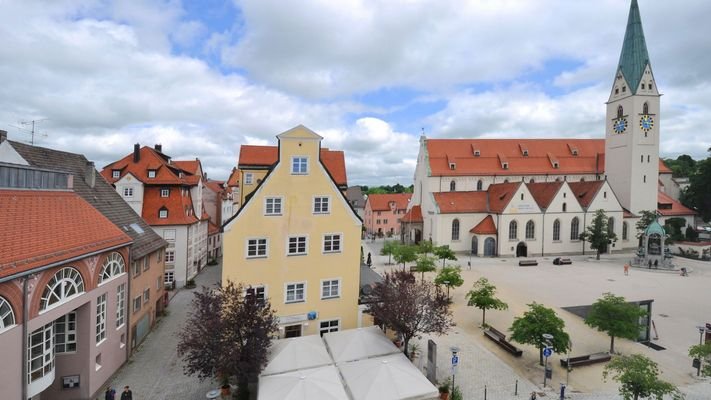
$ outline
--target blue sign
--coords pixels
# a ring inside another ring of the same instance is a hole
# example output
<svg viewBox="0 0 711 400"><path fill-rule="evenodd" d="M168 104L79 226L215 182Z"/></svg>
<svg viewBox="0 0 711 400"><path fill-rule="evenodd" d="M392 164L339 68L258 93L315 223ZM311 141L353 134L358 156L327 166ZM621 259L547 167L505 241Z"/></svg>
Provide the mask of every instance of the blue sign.
<svg viewBox="0 0 711 400"><path fill-rule="evenodd" d="M552 349L550 347L546 347L545 349L544 347L543 353L544 357L550 357L552 354Z"/></svg>
<svg viewBox="0 0 711 400"><path fill-rule="evenodd" d="M457 355L453 355L451 360L452 366L457 366L459 362L459 357Z"/></svg>

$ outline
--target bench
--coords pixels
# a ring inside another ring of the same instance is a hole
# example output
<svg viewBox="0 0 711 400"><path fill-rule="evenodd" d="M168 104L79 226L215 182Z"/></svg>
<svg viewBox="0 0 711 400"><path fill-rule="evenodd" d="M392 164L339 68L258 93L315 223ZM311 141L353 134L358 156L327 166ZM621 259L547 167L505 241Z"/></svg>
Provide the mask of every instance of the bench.
<svg viewBox="0 0 711 400"><path fill-rule="evenodd" d="M582 356L572 357L569 360L561 358L560 360L561 366L566 367L573 367L589 365L593 364L606 362L611 359L611 355L607 353L596 353Z"/></svg>
<svg viewBox="0 0 711 400"><path fill-rule="evenodd" d="M419 272L417 268L417 266L410 266L409 269L411 273Z"/></svg>
<svg viewBox="0 0 711 400"><path fill-rule="evenodd" d="M519 357L522 355L522 351L509 342L505 341L505 335L499 331L491 327L484 331L484 335L493 341L505 350L514 356Z"/></svg>
<svg viewBox="0 0 711 400"><path fill-rule="evenodd" d="M556 265L568 265L572 264L572 260L568 258L564 258L558 257L554 259L553 264Z"/></svg>
<svg viewBox="0 0 711 400"><path fill-rule="evenodd" d="M538 264L537 260L535 259L527 259L523 260L520 260L519 262L519 266L537 266Z"/></svg>

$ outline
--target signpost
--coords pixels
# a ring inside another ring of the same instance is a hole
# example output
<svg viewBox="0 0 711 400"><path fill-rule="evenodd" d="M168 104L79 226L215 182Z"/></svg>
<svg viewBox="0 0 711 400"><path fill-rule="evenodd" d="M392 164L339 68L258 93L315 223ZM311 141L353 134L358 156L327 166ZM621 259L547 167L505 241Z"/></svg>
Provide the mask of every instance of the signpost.
<svg viewBox="0 0 711 400"><path fill-rule="evenodd" d="M451 361L452 367L452 391L454 391L455 385L456 367L458 366L459 362L459 358L458 353L460 349L455 346L451 346L450 349L452 353Z"/></svg>
<svg viewBox="0 0 711 400"><path fill-rule="evenodd" d="M549 371L548 365L548 359L552 354L552 350L551 343L553 336L549 334L542 334L543 337L547 345L543 350L543 354L545 358L545 366L543 386L545 390L548 376L549 378ZM552 379L552 372L551 377Z"/></svg>

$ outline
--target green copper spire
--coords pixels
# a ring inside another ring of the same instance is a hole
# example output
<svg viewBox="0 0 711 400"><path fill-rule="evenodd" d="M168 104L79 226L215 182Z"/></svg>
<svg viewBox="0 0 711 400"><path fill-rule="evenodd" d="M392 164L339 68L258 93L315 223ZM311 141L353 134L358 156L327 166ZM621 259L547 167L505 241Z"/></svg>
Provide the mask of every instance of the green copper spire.
<svg viewBox="0 0 711 400"><path fill-rule="evenodd" d="M631 93L635 95L646 66L649 62L649 57L641 21L637 0L632 0L628 20L625 36L619 62L619 66L627 82L630 86Z"/></svg>

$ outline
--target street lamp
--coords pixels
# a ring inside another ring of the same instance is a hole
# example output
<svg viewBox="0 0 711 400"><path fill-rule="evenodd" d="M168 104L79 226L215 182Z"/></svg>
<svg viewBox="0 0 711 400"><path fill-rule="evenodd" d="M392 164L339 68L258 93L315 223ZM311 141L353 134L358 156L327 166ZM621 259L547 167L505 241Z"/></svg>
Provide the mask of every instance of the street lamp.
<svg viewBox="0 0 711 400"><path fill-rule="evenodd" d="M707 329L705 325L700 325L696 327L699 331L700 334L699 345L703 345L703 336L706 331L707 333ZM697 376L700 376L701 364L701 357L698 358L697 369Z"/></svg>
<svg viewBox="0 0 711 400"><path fill-rule="evenodd" d="M573 343L572 345L572 340L569 340L569 345L570 345L567 351L567 358L566 381L566 388L569 384L569 374L571 370L570 361L570 353L572 349Z"/></svg>
<svg viewBox="0 0 711 400"><path fill-rule="evenodd" d="M546 333L542 335L542 336L545 341L547 346L545 348L543 353L545 357L544 375L544 379L543 386L545 390L548 374L548 358L551 354L551 342L554 337L550 334Z"/></svg>

